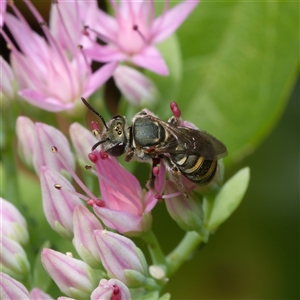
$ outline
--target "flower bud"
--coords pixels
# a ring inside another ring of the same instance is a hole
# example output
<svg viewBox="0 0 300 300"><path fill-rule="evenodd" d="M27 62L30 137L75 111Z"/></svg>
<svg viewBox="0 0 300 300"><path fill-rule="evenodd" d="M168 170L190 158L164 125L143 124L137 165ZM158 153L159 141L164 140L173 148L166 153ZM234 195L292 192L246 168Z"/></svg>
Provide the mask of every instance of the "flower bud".
<svg viewBox="0 0 300 300"><path fill-rule="evenodd" d="M35 288L31 290L30 295L30 299L33 300L53 300L53 298L49 295L47 294L43 291L38 288Z"/></svg>
<svg viewBox="0 0 300 300"><path fill-rule="evenodd" d="M96 230L94 232L99 249L99 252L103 265L107 271L108 275L111 277L119 279L129 287L134 287L141 286L146 279L147 269L147 264L144 256L140 249L129 239L116 233L111 232L104 230ZM126 274L127 270L129 272Z"/></svg>
<svg viewBox="0 0 300 300"><path fill-rule="evenodd" d="M182 194L171 198L166 198L165 201L167 209L170 215L184 231L193 231L200 232L202 231L202 227L203 213L201 209L201 205L194 200L193 198L189 197L188 199ZM176 193L179 191L176 186L172 181L167 181L165 187L165 194L171 194Z"/></svg>
<svg viewBox="0 0 300 300"><path fill-rule="evenodd" d="M0 267L1 265L1 270L17 279L21 279L21 280L27 276L30 270L30 265L27 258L26 254L22 247L18 243L11 239L4 236L0 237L1 260Z"/></svg>
<svg viewBox="0 0 300 300"><path fill-rule="evenodd" d="M26 288L19 282L8 275L0 272L0 299L13 299L17 300L20 299L24 300L28 299L29 300L29 294Z"/></svg>
<svg viewBox="0 0 300 300"><path fill-rule="evenodd" d="M84 127L78 123L74 123L70 126L69 131L71 140L76 152L79 163L84 166L85 165L90 162L88 155L90 153L91 149L91 145L93 145L98 141L92 133Z"/></svg>
<svg viewBox="0 0 300 300"><path fill-rule="evenodd" d="M78 253L83 260L87 263L94 268L98 268L102 266L101 260L97 243L94 236L93 231L99 229L103 229L103 228L99 220L86 208L82 206L77 206L74 210L73 218L74 236L73 243Z"/></svg>
<svg viewBox="0 0 300 300"><path fill-rule="evenodd" d="M19 211L14 205L0 197L0 217L2 221L0 225L0 231L2 235L10 238L14 240L22 245L26 245L28 241L29 237L26 221Z"/></svg>
<svg viewBox="0 0 300 300"><path fill-rule="evenodd" d="M101 279L99 285L93 292L91 295L91 300L110 300L114 299L123 300L130 300L131 296L128 287L122 282L117 279L112 279L108 280L104 279Z"/></svg>
<svg viewBox="0 0 300 300"><path fill-rule="evenodd" d="M55 282L62 292L68 296L81 299L89 297L91 293L97 285L94 272L87 264L79 260L50 249L45 248L42 252L41 258L45 269L51 277Z"/></svg>
<svg viewBox="0 0 300 300"><path fill-rule="evenodd" d="M60 131L53 127L42 123L36 123L35 126L36 135L36 139L34 145L34 156L33 161L36 172L38 175L40 172L40 166L48 166L57 171L57 172L61 172L64 168L64 167L56 155L52 152L51 147L55 146L59 147L60 154L66 162L67 165L74 169L75 167L75 162L67 139Z"/></svg>
<svg viewBox="0 0 300 300"><path fill-rule="evenodd" d="M33 169L33 153L35 137L35 126L33 122L27 117L23 116L19 116L17 119L16 124L16 132L18 140L18 153L24 165L30 169Z"/></svg>
<svg viewBox="0 0 300 300"><path fill-rule="evenodd" d="M114 76L115 82L117 86L124 95L128 101L135 105L140 104L141 101L151 102L155 100L158 94L157 88L156 87L152 80L151 80L140 72L130 67L122 65L119 65L114 72Z"/></svg>
<svg viewBox="0 0 300 300"><path fill-rule="evenodd" d="M78 205L82 205L81 201L79 197L70 193L71 192L75 192L75 190L68 180L57 172L45 166L44 165L41 169L40 177L42 193L43 207L46 218L51 227L57 232L64 237L69 238L73 238L73 214L74 208ZM61 188L58 189L54 187L58 182Z"/></svg>

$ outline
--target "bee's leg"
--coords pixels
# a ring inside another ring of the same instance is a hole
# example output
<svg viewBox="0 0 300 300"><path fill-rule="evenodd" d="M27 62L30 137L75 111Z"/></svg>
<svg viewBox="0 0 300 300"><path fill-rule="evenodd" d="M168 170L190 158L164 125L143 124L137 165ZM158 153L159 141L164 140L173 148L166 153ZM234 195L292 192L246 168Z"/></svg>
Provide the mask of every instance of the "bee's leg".
<svg viewBox="0 0 300 300"><path fill-rule="evenodd" d="M177 118L174 116L173 116L169 118L168 123L170 123L174 125L179 125L179 121L180 122L179 118Z"/></svg>
<svg viewBox="0 0 300 300"><path fill-rule="evenodd" d="M188 195L186 191L185 187L182 182L181 177L182 176L180 171L176 165L172 160L167 157L164 157L164 161L167 168L170 172L172 177L177 185L179 189L184 195L187 199L188 197Z"/></svg>
<svg viewBox="0 0 300 300"><path fill-rule="evenodd" d="M156 190L155 186L156 176L159 174L156 174L156 168L157 166L160 162L160 160L156 158L153 158L152 160L152 164L151 173L150 177L146 185L148 189L156 194L158 194L158 192Z"/></svg>
<svg viewBox="0 0 300 300"><path fill-rule="evenodd" d="M131 148L126 151L124 160L127 162L129 162L132 158L134 155L134 149Z"/></svg>

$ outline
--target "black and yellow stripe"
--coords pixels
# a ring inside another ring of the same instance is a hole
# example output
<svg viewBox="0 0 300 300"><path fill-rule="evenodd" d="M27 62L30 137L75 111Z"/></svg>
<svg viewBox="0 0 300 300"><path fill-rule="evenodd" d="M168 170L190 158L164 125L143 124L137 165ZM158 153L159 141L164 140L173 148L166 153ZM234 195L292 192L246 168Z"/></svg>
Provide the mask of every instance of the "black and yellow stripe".
<svg viewBox="0 0 300 300"><path fill-rule="evenodd" d="M195 184L203 185L207 184L211 181L214 176L216 172L217 166L217 160L208 160L203 158L205 157L194 155L179 154L171 156L173 160L183 175L191 181L197 183Z"/></svg>

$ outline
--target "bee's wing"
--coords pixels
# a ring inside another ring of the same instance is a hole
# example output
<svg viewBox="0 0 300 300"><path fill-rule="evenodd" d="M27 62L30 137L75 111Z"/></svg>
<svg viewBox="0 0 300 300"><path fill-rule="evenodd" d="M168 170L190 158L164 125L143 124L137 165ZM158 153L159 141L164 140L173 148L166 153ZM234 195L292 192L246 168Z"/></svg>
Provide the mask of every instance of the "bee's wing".
<svg viewBox="0 0 300 300"><path fill-rule="evenodd" d="M166 142L156 147L155 153L186 154L191 155L191 154L204 156L207 159L216 159L224 157L227 155L227 150L224 144L206 132L202 131L181 126L174 125L165 121L159 120L160 124L168 131L169 135Z"/></svg>

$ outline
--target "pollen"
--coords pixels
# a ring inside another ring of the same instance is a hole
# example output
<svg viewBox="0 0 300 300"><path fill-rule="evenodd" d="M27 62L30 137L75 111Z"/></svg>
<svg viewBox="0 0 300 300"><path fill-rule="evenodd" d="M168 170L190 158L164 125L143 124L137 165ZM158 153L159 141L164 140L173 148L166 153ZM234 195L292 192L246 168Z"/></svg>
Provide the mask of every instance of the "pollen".
<svg viewBox="0 0 300 300"><path fill-rule="evenodd" d="M58 151L57 147L56 146L52 146L51 149L53 153L57 153Z"/></svg>
<svg viewBox="0 0 300 300"><path fill-rule="evenodd" d="M59 184L54 184L54 187L59 190L63 187Z"/></svg>

